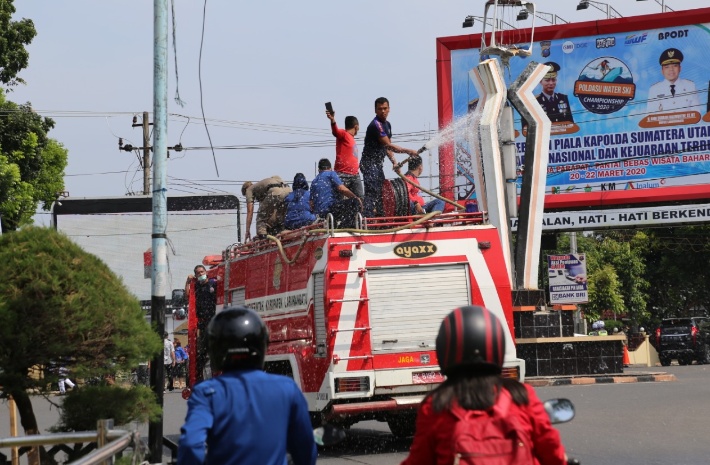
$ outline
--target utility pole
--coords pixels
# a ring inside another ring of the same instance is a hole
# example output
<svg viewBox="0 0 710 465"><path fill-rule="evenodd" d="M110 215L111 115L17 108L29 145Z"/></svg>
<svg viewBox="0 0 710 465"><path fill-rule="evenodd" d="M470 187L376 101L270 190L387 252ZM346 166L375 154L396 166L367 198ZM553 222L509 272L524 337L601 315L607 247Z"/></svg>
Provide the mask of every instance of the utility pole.
<svg viewBox="0 0 710 465"><path fill-rule="evenodd" d="M153 143L154 149L152 203L152 241L153 263L151 281L151 322L162 341L165 328L166 286L168 281L167 274L167 192L166 184L167 178L166 166L168 148L166 143L167 125L168 13L168 0L154 0L153 83L153 110L154 120ZM158 420L149 422L149 446L151 463L162 463L163 417L162 413ZM164 368L162 351L153 357L150 373L151 384L159 405L163 407Z"/></svg>
<svg viewBox="0 0 710 465"><path fill-rule="evenodd" d="M142 124L143 130L143 169L144 173L143 194L148 196L150 193L150 148L149 129L148 112L144 111Z"/></svg>
<svg viewBox="0 0 710 465"><path fill-rule="evenodd" d="M143 131L143 195L150 195L150 179L151 175L150 166L150 152L152 148L150 144L150 134L149 127L152 123L149 122L149 112L145 111L144 110L141 124L137 123L135 116L132 127L142 127Z"/></svg>

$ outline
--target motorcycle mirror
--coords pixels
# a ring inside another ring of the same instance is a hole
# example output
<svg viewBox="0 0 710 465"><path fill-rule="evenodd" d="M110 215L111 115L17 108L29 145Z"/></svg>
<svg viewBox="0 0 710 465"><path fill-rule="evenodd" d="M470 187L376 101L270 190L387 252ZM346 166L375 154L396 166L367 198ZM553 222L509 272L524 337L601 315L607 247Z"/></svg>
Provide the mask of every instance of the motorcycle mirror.
<svg viewBox="0 0 710 465"><path fill-rule="evenodd" d="M575 414L575 409L573 403L568 399L560 398L558 399L551 399L544 402L544 407L553 424L568 422L574 418Z"/></svg>
<svg viewBox="0 0 710 465"><path fill-rule="evenodd" d="M324 446L334 445L345 439L346 435L345 430L328 424L326 424L313 430L314 439L317 445Z"/></svg>

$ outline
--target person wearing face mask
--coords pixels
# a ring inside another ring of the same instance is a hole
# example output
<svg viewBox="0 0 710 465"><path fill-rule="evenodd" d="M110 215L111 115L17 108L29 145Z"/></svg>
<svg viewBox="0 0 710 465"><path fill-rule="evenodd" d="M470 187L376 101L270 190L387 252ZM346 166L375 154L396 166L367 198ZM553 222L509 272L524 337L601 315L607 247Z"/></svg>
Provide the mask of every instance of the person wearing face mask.
<svg viewBox="0 0 710 465"><path fill-rule="evenodd" d="M196 359L197 379L198 382L203 379L203 374L207 359L207 326L216 312L216 291L217 283L215 279L208 278L206 268L202 265L197 265L194 269L194 275L189 275L186 284L185 293L188 299L194 282L195 303L197 319L197 327L198 331L197 338L197 355Z"/></svg>

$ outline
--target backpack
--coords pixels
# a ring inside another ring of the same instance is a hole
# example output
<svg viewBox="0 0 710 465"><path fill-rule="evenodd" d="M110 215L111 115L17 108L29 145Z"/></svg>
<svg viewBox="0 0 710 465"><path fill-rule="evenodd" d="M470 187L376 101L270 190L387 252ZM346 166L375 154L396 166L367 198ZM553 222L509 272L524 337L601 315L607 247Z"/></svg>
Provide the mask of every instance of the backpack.
<svg viewBox="0 0 710 465"><path fill-rule="evenodd" d="M514 415L508 415L508 411L512 402L512 397L506 389L502 389L493 408L486 410L466 410L457 405L451 411L458 419L452 435L452 443L454 455L454 465L529 465L534 463L529 436L520 428L518 420Z"/></svg>

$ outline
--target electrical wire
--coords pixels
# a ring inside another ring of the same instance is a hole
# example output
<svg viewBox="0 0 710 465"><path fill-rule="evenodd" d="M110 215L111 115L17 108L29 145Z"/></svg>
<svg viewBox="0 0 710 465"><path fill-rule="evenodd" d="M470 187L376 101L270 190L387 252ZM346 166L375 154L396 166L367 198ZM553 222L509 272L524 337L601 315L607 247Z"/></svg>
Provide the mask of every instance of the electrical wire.
<svg viewBox="0 0 710 465"><path fill-rule="evenodd" d="M204 104L203 99L202 72L202 59L204 40L206 16L207 0L204 0L202 24L202 28L198 64L198 75L200 98L200 106L203 119L204 121L205 119ZM210 145L217 177L219 177L219 173L212 141L208 126L205 121L205 128Z"/></svg>

